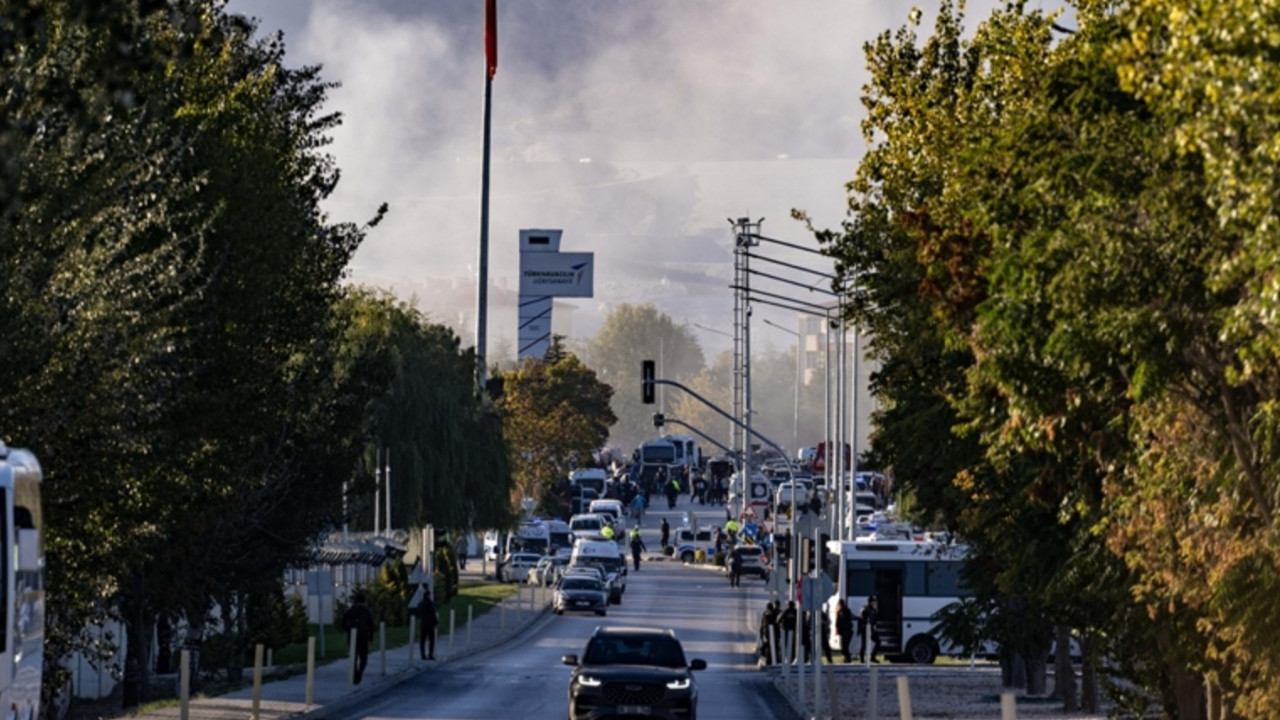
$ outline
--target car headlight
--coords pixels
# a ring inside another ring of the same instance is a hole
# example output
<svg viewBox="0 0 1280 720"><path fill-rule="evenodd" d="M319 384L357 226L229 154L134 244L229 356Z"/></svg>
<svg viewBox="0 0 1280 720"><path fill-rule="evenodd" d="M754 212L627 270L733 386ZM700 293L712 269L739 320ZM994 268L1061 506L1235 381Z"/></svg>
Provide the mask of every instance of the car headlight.
<svg viewBox="0 0 1280 720"><path fill-rule="evenodd" d="M578 683L583 686L590 687L599 687L603 682L598 678L588 675L581 675L578 679Z"/></svg>
<svg viewBox="0 0 1280 720"><path fill-rule="evenodd" d="M691 678L678 678L680 679L673 680L666 683L666 687L670 689L677 690L687 689L691 686L692 680Z"/></svg>

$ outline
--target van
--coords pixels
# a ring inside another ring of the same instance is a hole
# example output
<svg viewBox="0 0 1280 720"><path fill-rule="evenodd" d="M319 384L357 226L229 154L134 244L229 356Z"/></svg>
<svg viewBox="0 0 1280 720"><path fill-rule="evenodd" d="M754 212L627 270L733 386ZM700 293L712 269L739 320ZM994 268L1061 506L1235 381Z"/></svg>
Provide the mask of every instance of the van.
<svg viewBox="0 0 1280 720"><path fill-rule="evenodd" d="M625 591L627 574L626 559L615 541L603 539L578 538L575 542L568 567L591 564L600 566L606 571L611 604L620 604L622 595Z"/></svg>
<svg viewBox="0 0 1280 720"><path fill-rule="evenodd" d="M622 528L621 521L623 514L623 506L621 501L616 499L598 499L590 502L588 512L592 514L609 515L612 519L612 524L618 529Z"/></svg>
<svg viewBox="0 0 1280 720"><path fill-rule="evenodd" d="M569 523L570 529L576 538L586 538L599 536L604 527L609 524L605 517L599 514L589 513L572 516Z"/></svg>

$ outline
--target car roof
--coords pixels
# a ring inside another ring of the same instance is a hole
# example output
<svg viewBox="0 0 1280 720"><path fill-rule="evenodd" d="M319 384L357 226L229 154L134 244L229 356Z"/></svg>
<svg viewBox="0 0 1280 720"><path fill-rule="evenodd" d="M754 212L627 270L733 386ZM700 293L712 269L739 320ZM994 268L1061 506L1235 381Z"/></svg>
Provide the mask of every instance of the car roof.
<svg viewBox="0 0 1280 720"><path fill-rule="evenodd" d="M665 628L634 626L598 626L595 630L594 635L599 636L606 636L625 635L629 636L644 635L659 635L675 637L675 633L673 629Z"/></svg>

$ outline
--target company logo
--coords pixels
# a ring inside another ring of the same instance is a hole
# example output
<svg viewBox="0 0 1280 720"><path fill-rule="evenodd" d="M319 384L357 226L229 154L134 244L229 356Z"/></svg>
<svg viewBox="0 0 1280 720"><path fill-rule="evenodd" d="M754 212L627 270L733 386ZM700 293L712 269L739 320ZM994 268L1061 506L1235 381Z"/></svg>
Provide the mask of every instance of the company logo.
<svg viewBox="0 0 1280 720"><path fill-rule="evenodd" d="M571 268L575 272L574 279L575 284L581 284L586 267L590 264L590 260L576 265L572 265Z"/></svg>

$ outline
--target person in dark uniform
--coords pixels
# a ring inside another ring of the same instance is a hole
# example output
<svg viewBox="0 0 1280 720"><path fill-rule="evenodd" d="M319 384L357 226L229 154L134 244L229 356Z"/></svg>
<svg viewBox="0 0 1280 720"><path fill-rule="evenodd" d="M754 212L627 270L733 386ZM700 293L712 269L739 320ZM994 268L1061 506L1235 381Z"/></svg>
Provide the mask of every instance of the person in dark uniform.
<svg viewBox="0 0 1280 720"><path fill-rule="evenodd" d="M366 604L366 597L363 591L357 591L354 595L352 604L343 615L340 625L349 637L352 630L356 632L355 651L354 683L359 684L368 663L368 654L374 626L373 614Z"/></svg>
<svg viewBox="0 0 1280 720"><path fill-rule="evenodd" d="M634 568L637 572L640 567L642 552L647 551L642 539L639 527L635 527L630 532L630 545L633 558Z"/></svg>
<svg viewBox="0 0 1280 720"><path fill-rule="evenodd" d="M415 610L415 615L418 619L420 624L420 636L419 641L420 655L423 660L435 660L434 654L438 624L438 612L429 588L424 587L424 597Z"/></svg>
<svg viewBox="0 0 1280 720"><path fill-rule="evenodd" d="M782 641L781 654L785 663L795 660L798 649L795 635L798 611L794 600L788 602L779 619ZM789 657L785 656L789 649Z"/></svg>
<svg viewBox="0 0 1280 720"><path fill-rule="evenodd" d="M877 627L878 615L878 599L874 595L869 597L867 602L860 611L860 617L859 628L861 639L859 658L860 664L866 658L873 663L880 663L876 656L880 653L880 638ZM872 642L872 647L869 657L866 653L868 636Z"/></svg>
<svg viewBox="0 0 1280 720"><path fill-rule="evenodd" d="M670 527L666 518L664 517L661 522L660 531L660 544L663 549L669 545L670 535Z"/></svg>
<svg viewBox="0 0 1280 720"><path fill-rule="evenodd" d="M852 640L854 632L854 622L852 612L847 606L846 601L842 598L838 600L835 621L837 633L846 663L852 663Z"/></svg>
<svg viewBox="0 0 1280 720"><path fill-rule="evenodd" d="M741 554L730 550L729 575L730 583L731 587L740 587L740 580L743 566L743 562Z"/></svg>
<svg viewBox="0 0 1280 720"><path fill-rule="evenodd" d="M776 601L769 601L762 613L759 628L760 635L759 642L760 653L765 662L771 664L776 659L782 655L779 649L773 648L773 644L779 640L778 626L780 613Z"/></svg>

